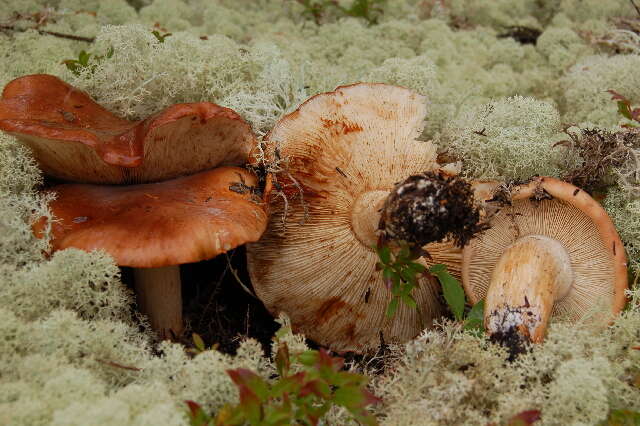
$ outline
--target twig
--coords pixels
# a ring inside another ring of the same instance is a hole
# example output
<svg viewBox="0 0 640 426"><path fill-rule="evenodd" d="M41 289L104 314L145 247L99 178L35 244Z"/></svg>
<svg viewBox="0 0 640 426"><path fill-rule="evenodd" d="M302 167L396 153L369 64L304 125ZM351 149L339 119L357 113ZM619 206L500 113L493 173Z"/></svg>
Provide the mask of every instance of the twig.
<svg viewBox="0 0 640 426"><path fill-rule="evenodd" d="M28 29L32 29L36 30L39 34L44 35L50 35L56 37L68 39L76 41L81 41L89 43L93 43L95 41L95 37L86 37L50 31L42 30L35 28L20 29L10 25L4 25L0 24L0 30L7 30L17 32L24 32Z"/></svg>
<svg viewBox="0 0 640 426"><path fill-rule="evenodd" d="M112 367L124 369L134 371L142 371L142 369L137 367L123 365L112 361L109 361L100 359L96 359L96 361Z"/></svg>
<svg viewBox="0 0 640 426"><path fill-rule="evenodd" d="M240 285L248 294L257 299L257 297L242 281L237 274L236 270L233 267L230 262L230 258L226 252L225 255L227 260L227 264L232 274Z"/></svg>
<svg viewBox="0 0 640 426"><path fill-rule="evenodd" d="M633 6L638 14L639 16L640 14L640 8L635 4L634 0L630 0L630 2Z"/></svg>

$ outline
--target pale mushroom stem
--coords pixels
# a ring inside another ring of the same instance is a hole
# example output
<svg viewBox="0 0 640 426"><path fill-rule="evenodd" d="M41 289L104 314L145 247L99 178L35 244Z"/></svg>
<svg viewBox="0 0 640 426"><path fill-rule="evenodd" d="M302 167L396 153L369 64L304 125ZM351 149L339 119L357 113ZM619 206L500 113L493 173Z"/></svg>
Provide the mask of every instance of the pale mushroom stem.
<svg viewBox="0 0 640 426"><path fill-rule="evenodd" d="M520 238L504 251L493 271L485 302L484 319L485 327L491 336L506 339L516 337L522 341L541 342L544 337L554 302L566 296L573 284L573 273L569 256L562 244L556 240L542 235L531 235Z"/></svg>
<svg viewBox="0 0 640 426"><path fill-rule="evenodd" d="M152 329L157 332L161 340L170 339L181 334L183 329L182 312L181 285L179 265L151 268L133 268L134 280L138 303L141 311L148 316Z"/></svg>

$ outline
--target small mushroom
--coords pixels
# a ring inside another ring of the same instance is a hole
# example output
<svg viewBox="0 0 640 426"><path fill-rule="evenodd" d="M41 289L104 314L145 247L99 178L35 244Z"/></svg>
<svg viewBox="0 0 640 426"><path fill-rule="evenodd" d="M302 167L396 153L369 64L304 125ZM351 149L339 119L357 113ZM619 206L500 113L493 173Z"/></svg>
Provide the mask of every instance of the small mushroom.
<svg viewBox="0 0 640 426"><path fill-rule="evenodd" d="M463 251L463 284L469 297L474 304L485 297L485 326L493 338L520 351L526 341L541 342L544 338L549 318L557 314L576 321L600 307L611 313L595 319L607 323L624 307L627 284L626 259L623 246L611 220L601 206L584 191L568 183L549 177L538 177L523 185L518 186L502 197L503 207L491 218L491 227L468 244Z"/></svg>
<svg viewBox="0 0 640 426"><path fill-rule="evenodd" d="M191 174L220 165L241 165L246 163L249 152L255 144L255 138L248 124L232 110L208 102L176 104L142 121L129 121L119 118L96 103L85 93L50 75L39 74L21 77L6 84L0 100L0 129L16 137L30 148L44 173L62 180L86 183L108 183L113 184L154 182Z"/></svg>
<svg viewBox="0 0 640 426"><path fill-rule="evenodd" d="M248 269L256 293L272 313L284 312L290 317L294 328L319 343L339 352L351 351L362 352L378 347L381 342L401 342L409 340L431 325L444 312L438 300L439 285L434 278L422 276L413 294L419 309L401 305L393 318L386 317L385 312L392 296L376 266L379 259L374 249L380 235L380 221L383 208L393 189L409 176L438 168L435 146L429 141L417 141L423 127L426 110L424 97L407 89L383 84L361 83L337 88L334 92L317 95L306 101L299 109L280 120L265 139L265 161L268 168L276 171L270 195L272 201L270 222L266 233L259 242L248 245ZM428 262L460 264L461 250L450 243L440 243L426 246L433 259Z"/></svg>
<svg viewBox="0 0 640 426"><path fill-rule="evenodd" d="M235 167L223 167L159 183L119 186L76 184L59 185L51 189L57 198L49 204L56 219L51 223L52 247L54 251L72 247L87 251L103 250L110 254L119 265L134 267L135 284L142 309L148 314L152 327L163 338L179 335L182 329L182 313L179 265L209 259L245 243L258 240L266 228L267 216L260 194L256 192L257 178L247 170ZM35 227L36 234L41 234L44 224L41 220Z"/></svg>

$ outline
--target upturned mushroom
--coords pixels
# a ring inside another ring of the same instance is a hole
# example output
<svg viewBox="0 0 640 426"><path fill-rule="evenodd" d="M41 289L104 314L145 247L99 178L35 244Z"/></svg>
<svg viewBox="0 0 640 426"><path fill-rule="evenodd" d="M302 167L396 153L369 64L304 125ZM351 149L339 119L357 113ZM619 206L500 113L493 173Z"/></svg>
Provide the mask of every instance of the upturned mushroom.
<svg viewBox="0 0 640 426"><path fill-rule="evenodd" d="M439 285L433 277L421 276L414 294L419 309L401 305L393 318L386 317L385 312L392 296L376 266L378 258L374 249L380 235L381 213L394 188L409 194L409 185L423 185L429 178L421 173L439 168L435 160L436 150L432 143L417 140L423 128L426 111L425 98L405 88L380 84L361 83L337 88L334 92L317 95L303 103L299 109L280 120L265 139L264 156L260 158L274 174L270 223L267 231L259 242L248 245L248 269L256 293L272 313L285 312L290 317L294 328L319 343L339 352L352 351L361 352L377 348L381 342L404 342L414 337L443 313L438 297ZM450 243L426 246L435 263L460 263L461 250ZM395 186L409 176L421 174L423 180ZM395 222L386 218L385 228Z"/></svg>
<svg viewBox="0 0 640 426"><path fill-rule="evenodd" d="M494 339L507 344L516 353L522 349L525 342L542 342L550 318L557 315L576 321L601 309L608 314L597 316L594 320L607 324L624 307L627 284L626 258L623 246L612 222L602 207L584 191L568 183L549 177L538 177L507 192L501 191L502 208L491 218L491 227L468 244L463 250L463 285L472 303L485 299L484 325Z"/></svg>
<svg viewBox="0 0 640 426"><path fill-rule="evenodd" d="M244 165L250 151L255 145L255 138L248 124L232 110L208 102L176 104L142 121L127 121L116 116L95 102L85 93L50 75L38 74L15 79L5 86L0 101L0 130L7 132L29 147L45 174L66 181L86 183L103 183L116 184L154 182L186 175L221 165Z"/></svg>
<svg viewBox="0 0 640 426"><path fill-rule="evenodd" d="M163 338L179 335L182 329L182 312L179 265L209 259L243 244L258 240L266 228L267 216L257 185L257 178L245 169L234 167L223 167L159 183L119 186L76 184L59 185L50 190L57 196L49 205L56 219L51 225L51 242L53 251L73 247L87 251L104 250L114 258L117 265L134 267L135 284L142 310L148 315L153 329ZM36 234L40 233L46 223L41 221L35 225Z"/></svg>

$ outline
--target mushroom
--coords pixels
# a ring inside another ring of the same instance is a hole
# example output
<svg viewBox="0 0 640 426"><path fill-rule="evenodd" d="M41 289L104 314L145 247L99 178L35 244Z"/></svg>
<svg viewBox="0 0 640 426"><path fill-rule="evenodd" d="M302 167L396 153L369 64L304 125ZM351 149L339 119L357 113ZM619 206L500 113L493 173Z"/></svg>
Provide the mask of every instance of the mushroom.
<svg viewBox="0 0 640 426"><path fill-rule="evenodd" d="M247 242L257 241L266 228L267 218L264 204L255 189L257 178L245 169L234 167L222 167L216 169L159 183L119 186L79 184L65 184L51 188L57 198L49 204L56 219L51 224L52 247L54 251L72 247L87 251L104 250L114 258L118 265L134 267L135 284L142 310L148 314L152 328L165 338L180 334L182 329L180 281L179 265L209 259ZM42 233L45 223L42 219L34 228L37 235Z"/></svg>
<svg viewBox="0 0 640 426"><path fill-rule="evenodd" d="M543 340L550 317L557 315L576 321L602 307L611 314L595 318L606 324L624 307L627 284L626 259L623 246L612 222L602 207L584 191L568 183L549 177L536 177L526 184L517 186L508 193L502 193L503 207L491 218L491 227L464 247L462 278L466 293L474 304L485 297L485 327L494 339L506 344L517 353L523 350L523 344L528 341L539 342Z"/></svg>
<svg viewBox="0 0 640 426"><path fill-rule="evenodd" d="M15 136L23 143L31 148L34 156L45 174L65 181L114 184L152 182L179 177L221 165L241 165L246 163L249 152L255 144L255 138L248 124L232 110L208 102L176 104L142 121L129 121L119 118L96 103L85 93L50 75L38 74L15 79L5 86L0 101L0 129Z"/></svg>
<svg viewBox="0 0 640 426"><path fill-rule="evenodd" d="M393 318L386 317L385 312L392 296L376 266L379 259L374 249L380 235L381 212L395 185L409 176L438 168L435 146L430 142L417 141L423 127L426 110L424 97L404 88L382 84L361 83L337 88L334 92L317 95L308 100L294 112L281 119L265 138L264 161L268 169L276 171L270 196L273 202L268 230L259 242L248 245L248 269L255 292L273 314L284 312L290 317L294 328L319 343L339 352L352 351L361 352L377 348L381 342L403 342L414 337L440 316L443 311L438 299L439 285L433 277L421 276L413 295L418 305L418 310L401 304ZM449 243L426 246L435 263L460 262L462 252Z"/></svg>

